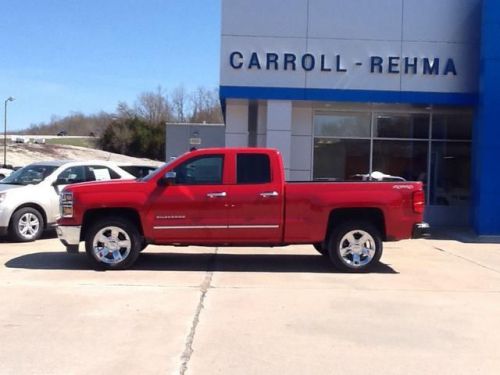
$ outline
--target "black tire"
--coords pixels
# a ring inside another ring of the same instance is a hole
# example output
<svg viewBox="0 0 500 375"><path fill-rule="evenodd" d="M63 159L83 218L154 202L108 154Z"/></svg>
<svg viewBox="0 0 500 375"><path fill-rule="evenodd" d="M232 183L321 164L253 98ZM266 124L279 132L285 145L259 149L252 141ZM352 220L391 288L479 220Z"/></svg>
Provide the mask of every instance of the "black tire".
<svg viewBox="0 0 500 375"><path fill-rule="evenodd" d="M334 229L330 238L328 246L329 256L332 263L338 269L345 272L360 273L369 271L374 265L378 263L382 255L383 249L382 237L380 232L372 223L361 221L351 221L339 225L338 227ZM353 252L346 249L351 246L351 241L355 248ZM361 243L363 235L367 235L365 243ZM346 250L342 257L342 249ZM347 238L351 237L352 241Z"/></svg>
<svg viewBox="0 0 500 375"><path fill-rule="evenodd" d="M42 214L37 209L30 207L23 207L14 212L10 221L9 228L9 235L12 240L18 242L29 242L34 241L40 238L44 230L44 220Z"/></svg>
<svg viewBox="0 0 500 375"><path fill-rule="evenodd" d="M328 249L322 244L324 243L315 243L317 244L313 244L313 246L317 252L324 256L329 256L329 254Z"/></svg>
<svg viewBox="0 0 500 375"><path fill-rule="evenodd" d="M88 258L95 269L102 270L123 270L131 267L137 259L142 247L143 239L135 225L126 219L115 217L103 217L95 222L86 232L85 237L85 247ZM107 245L98 238L108 238ZM97 245L94 249L94 241Z"/></svg>

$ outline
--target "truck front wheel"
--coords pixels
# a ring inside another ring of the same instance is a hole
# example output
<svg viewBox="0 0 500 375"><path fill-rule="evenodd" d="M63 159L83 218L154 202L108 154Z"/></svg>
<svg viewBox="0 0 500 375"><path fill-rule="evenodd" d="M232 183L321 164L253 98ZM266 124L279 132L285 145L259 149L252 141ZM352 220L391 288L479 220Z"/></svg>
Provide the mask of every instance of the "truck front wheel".
<svg viewBox="0 0 500 375"><path fill-rule="evenodd" d="M93 224L86 233L85 240L86 253L94 268L99 269L126 269L132 266L139 256L143 241L138 229L129 221L125 219L115 217L101 218Z"/></svg>
<svg viewBox="0 0 500 375"><path fill-rule="evenodd" d="M383 249L382 238L379 230L373 224L366 222L345 222L334 229L330 238L328 249L330 260L337 269L347 272L366 272L375 264L379 262Z"/></svg>

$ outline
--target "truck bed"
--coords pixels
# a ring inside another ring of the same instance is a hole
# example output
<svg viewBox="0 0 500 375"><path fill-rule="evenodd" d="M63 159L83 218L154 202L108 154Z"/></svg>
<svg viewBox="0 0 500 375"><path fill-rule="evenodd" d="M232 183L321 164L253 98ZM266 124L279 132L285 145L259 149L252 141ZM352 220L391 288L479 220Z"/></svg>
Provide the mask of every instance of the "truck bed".
<svg viewBox="0 0 500 375"><path fill-rule="evenodd" d="M295 182L285 183L285 224L284 243L310 243L324 238L332 211L346 209L359 209L357 217L362 219L363 212L367 214L378 212L382 215L387 233L386 240L398 239L410 237L415 220L412 203L412 196L414 192L422 189L422 184L418 182L336 182L311 181L307 182Z"/></svg>

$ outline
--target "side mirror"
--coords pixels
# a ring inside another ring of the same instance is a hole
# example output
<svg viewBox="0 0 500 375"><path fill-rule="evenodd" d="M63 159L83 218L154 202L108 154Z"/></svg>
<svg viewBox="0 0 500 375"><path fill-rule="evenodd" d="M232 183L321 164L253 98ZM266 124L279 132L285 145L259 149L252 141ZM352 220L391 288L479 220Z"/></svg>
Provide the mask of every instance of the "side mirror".
<svg viewBox="0 0 500 375"><path fill-rule="evenodd" d="M158 185L161 186L166 186L173 185L175 184L176 176L177 178L176 172L170 171L171 172L167 172L163 177L158 180Z"/></svg>

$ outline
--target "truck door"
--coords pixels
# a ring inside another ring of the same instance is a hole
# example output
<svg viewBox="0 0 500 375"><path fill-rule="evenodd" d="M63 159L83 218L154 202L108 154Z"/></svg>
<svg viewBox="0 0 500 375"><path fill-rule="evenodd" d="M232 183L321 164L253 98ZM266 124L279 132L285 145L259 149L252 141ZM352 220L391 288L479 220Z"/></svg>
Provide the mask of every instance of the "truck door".
<svg viewBox="0 0 500 375"><path fill-rule="evenodd" d="M184 243L201 244L216 243L224 239L227 235L227 200L228 192L227 187L223 182L224 156L217 154L195 157L186 161L175 168L176 176L174 185L159 187L151 197L151 202L148 223L152 223L154 236L159 242L170 243Z"/></svg>
<svg viewBox="0 0 500 375"><path fill-rule="evenodd" d="M282 240L283 226L283 183L277 172L272 170L269 154L253 152L249 153L236 153L236 183L230 187L228 200L229 208L228 212L229 218L229 238L232 243L257 243L267 244L274 243L279 244Z"/></svg>

